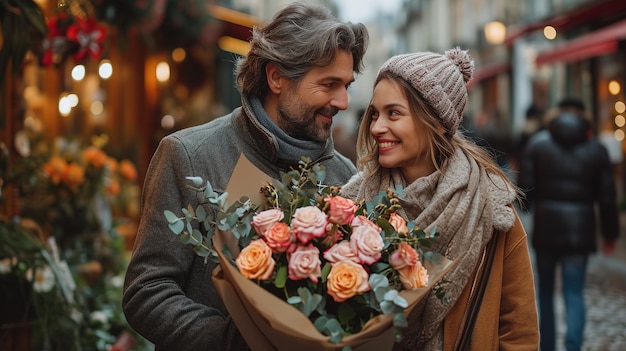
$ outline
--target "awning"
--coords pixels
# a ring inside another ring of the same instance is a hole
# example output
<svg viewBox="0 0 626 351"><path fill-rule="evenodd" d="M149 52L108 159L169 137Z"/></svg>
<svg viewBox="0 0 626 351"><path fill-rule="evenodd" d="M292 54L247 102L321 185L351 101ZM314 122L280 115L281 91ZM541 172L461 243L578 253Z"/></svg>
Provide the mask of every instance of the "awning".
<svg viewBox="0 0 626 351"><path fill-rule="evenodd" d="M626 10L626 1L622 0L607 0L605 1L590 1L578 7L551 17L507 29L507 34L505 40L505 45L512 45L518 38L538 30L542 30L545 26L550 25L554 27L559 31L571 28L576 28L585 25L591 25L594 21L598 22L616 20L624 17Z"/></svg>
<svg viewBox="0 0 626 351"><path fill-rule="evenodd" d="M491 78L503 73L510 71L511 67L510 62L500 62L488 64L484 66L480 67L475 70L471 80L467 83L467 88L470 89L481 81L487 79Z"/></svg>
<svg viewBox="0 0 626 351"><path fill-rule="evenodd" d="M210 5L209 7L211 15L221 22L223 31L222 35L226 35L244 41L248 41L252 35L252 29L254 26L262 24L261 20L253 16L224 7L216 5Z"/></svg>
<svg viewBox="0 0 626 351"><path fill-rule="evenodd" d="M618 50L618 41L626 39L626 19L614 24L579 37L568 42L553 49L542 52L536 57L536 65L549 64L555 62L573 62L583 60L591 57L613 53Z"/></svg>

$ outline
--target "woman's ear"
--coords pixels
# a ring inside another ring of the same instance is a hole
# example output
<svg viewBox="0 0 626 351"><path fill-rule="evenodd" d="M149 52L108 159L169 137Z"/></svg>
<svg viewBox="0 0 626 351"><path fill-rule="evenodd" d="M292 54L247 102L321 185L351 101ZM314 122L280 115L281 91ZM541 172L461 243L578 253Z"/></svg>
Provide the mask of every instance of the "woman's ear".
<svg viewBox="0 0 626 351"><path fill-rule="evenodd" d="M274 62L268 62L265 68L267 80L268 87L271 92L278 95L281 91L282 81L283 77L276 66Z"/></svg>

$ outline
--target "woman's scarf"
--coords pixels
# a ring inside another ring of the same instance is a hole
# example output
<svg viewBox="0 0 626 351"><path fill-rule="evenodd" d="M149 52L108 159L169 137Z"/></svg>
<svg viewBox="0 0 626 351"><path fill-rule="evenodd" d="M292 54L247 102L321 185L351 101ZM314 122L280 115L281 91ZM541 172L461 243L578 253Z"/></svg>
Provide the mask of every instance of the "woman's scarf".
<svg viewBox="0 0 626 351"><path fill-rule="evenodd" d="M400 213L405 219L413 220L428 233L434 228L441 234L431 249L457 262L444 278L447 303L431 294L417 305L408 317L409 327L400 345L396 345L396 349L418 350L441 350L443 341L443 320L457 300L473 273L479 258L494 230L506 231L513 226L515 218L514 210L509 206L514 200L517 194L498 175L488 173L472 158L467 156L461 149L457 149L443 171L437 171L428 176L420 178L407 186L397 169L384 169L371 177L362 173L357 174L342 189L342 195L358 200L364 199L369 201L382 190L395 189L397 185L402 185L404 190L400 198L402 208Z"/></svg>

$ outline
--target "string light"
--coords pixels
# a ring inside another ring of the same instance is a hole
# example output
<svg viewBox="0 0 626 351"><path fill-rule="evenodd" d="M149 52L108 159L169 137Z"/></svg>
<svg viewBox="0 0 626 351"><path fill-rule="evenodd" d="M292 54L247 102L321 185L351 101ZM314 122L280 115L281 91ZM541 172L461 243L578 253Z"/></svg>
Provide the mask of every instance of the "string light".
<svg viewBox="0 0 626 351"><path fill-rule="evenodd" d="M99 75L102 79L107 79L111 77L113 72L113 68L112 65L109 60L104 60L100 63L98 71Z"/></svg>
<svg viewBox="0 0 626 351"><path fill-rule="evenodd" d="M554 40L556 38L557 34L557 33L556 29L552 26L549 25L544 27L544 37L550 40Z"/></svg>

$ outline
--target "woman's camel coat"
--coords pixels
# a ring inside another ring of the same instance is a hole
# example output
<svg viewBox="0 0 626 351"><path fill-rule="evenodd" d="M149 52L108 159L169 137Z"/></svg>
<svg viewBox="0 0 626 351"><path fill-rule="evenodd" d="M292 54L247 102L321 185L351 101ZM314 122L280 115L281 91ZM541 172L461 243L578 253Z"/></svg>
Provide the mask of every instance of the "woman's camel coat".
<svg viewBox="0 0 626 351"><path fill-rule="evenodd" d="M500 235L487 287L485 292L472 335L470 349L465 351L513 350L518 351L524 350L537 351L539 347L539 337L536 303L528 303L530 296L535 296L535 290L533 281L524 280L519 277L532 277L533 273L528 252L527 235L517 215L515 224L508 232L496 234ZM465 316L471 284L468 284L455 305L446 317L444 323L444 351L452 351L458 339Z"/></svg>

